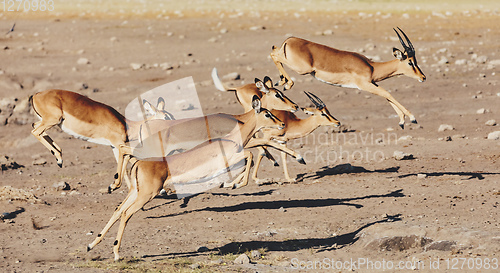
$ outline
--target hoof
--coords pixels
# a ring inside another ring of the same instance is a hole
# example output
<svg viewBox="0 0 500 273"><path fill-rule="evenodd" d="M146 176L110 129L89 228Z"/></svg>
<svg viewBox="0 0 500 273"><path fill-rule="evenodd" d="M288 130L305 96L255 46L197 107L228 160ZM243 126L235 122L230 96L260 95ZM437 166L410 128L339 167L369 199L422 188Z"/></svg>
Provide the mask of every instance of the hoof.
<svg viewBox="0 0 500 273"><path fill-rule="evenodd" d="M89 244L87 247L87 252L88 252L92 249Z"/></svg>
<svg viewBox="0 0 500 273"><path fill-rule="evenodd" d="M399 127L400 125L401 129L404 129L404 125L405 127L404 123L401 124L400 122Z"/></svg>
<svg viewBox="0 0 500 273"><path fill-rule="evenodd" d="M275 167L279 166L279 163L276 161L274 161L274 165Z"/></svg>
<svg viewBox="0 0 500 273"><path fill-rule="evenodd" d="M305 160L301 157L296 160L301 164L307 165L306 164Z"/></svg>
<svg viewBox="0 0 500 273"><path fill-rule="evenodd" d="M418 124L417 120L415 119L410 121L414 124Z"/></svg>
<svg viewBox="0 0 500 273"><path fill-rule="evenodd" d="M62 162L58 162L57 165L60 167L58 168L62 168L63 163Z"/></svg>
<svg viewBox="0 0 500 273"><path fill-rule="evenodd" d="M113 190L112 189L110 184L108 187L108 194L111 194Z"/></svg>

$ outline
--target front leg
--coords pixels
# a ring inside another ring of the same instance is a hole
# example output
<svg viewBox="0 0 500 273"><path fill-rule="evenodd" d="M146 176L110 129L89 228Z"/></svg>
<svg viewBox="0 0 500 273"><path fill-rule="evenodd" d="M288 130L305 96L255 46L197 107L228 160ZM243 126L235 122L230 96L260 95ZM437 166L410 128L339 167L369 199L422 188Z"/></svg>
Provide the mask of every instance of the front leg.
<svg viewBox="0 0 500 273"><path fill-rule="evenodd" d="M125 173L126 181L127 185L130 189L131 185L130 180L128 176L125 171L126 171L127 164L129 160L131 155L133 155L134 149L132 147L122 144L118 146L117 165L117 171L114 178L115 178L114 183L109 186L108 188L108 192L110 193L115 190L121 187L122 179Z"/></svg>
<svg viewBox="0 0 500 273"><path fill-rule="evenodd" d="M376 85L372 83L367 83L363 81L358 81L357 85L359 89L367 91L371 93L382 97L388 100L400 117L399 125L404 129L404 116L409 117L412 123L417 123L416 119L413 114L409 111L401 104L386 90L381 87ZM395 109L398 107L399 111Z"/></svg>
<svg viewBox="0 0 500 273"><path fill-rule="evenodd" d="M280 81L276 85L281 86L285 85L284 89L286 90L291 89L294 84L293 80L291 78L287 73L284 68L282 62L278 59L281 55L280 49L279 49L274 46L271 54L270 55L280 74Z"/></svg>
<svg viewBox="0 0 500 273"><path fill-rule="evenodd" d="M273 141L266 139L251 139L244 148L250 148L260 146L269 146L286 153L295 158L298 162L302 164L306 164L302 156L301 155L285 146L283 146Z"/></svg>

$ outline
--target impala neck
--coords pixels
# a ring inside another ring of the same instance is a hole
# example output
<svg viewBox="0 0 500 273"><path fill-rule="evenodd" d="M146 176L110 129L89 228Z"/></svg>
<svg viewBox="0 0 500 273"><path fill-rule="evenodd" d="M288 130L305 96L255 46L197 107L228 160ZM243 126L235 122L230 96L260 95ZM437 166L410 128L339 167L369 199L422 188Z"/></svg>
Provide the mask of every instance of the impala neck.
<svg viewBox="0 0 500 273"><path fill-rule="evenodd" d="M400 64L400 60L396 59L394 59L394 60L386 62L372 62L371 64L373 68L372 79L373 82L378 82L394 76L400 75L402 73L398 73L398 65Z"/></svg>
<svg viewBox="0 0 500 273"><path fill-rule="evenodd" d="M286 125L286 131L285 136L287 139L291 139L300 138L305 136L311 133L320 126L318 123L314 122L314 116L310 116L306 118L298 120L288 120L287 124Z"/></svg>
<svg viewBox="0 0 500 273"><path fill-rule="evenodd" d="M242 143L242 146L245 146L257 130L256 125L256 119L254 118L256 114L254 110L253 109L241 115L234 115L235 119L238 119L239 131Z"/></svg>

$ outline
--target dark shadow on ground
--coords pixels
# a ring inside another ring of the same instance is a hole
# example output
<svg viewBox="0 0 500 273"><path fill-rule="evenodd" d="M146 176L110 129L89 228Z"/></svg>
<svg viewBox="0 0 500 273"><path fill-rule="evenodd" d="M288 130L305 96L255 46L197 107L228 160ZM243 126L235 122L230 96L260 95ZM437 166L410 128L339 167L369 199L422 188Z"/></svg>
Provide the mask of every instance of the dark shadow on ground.
<svg viewBox="0 0 500 273"><path fill-rule="evenodd" d="M320 199L309 199L287 200L258 201L252 202L245 202L238 204L229 206L217 207L208 207L200 209L183 211L183 212L158 216L150 216L146 218L162 218L176 216L196 212L206 211L217 212L231 212L257 209L262 210L276 210L282 208L286 209L295 208L304 208L325 207L341 205L348 206L352 206L356 208L362 208L364 205L349 203L353 201L374 198L398 197L402 197L406 196L402 193L402 189L400 189L386 194L365 196L341 199L332 198Z"/></svg>
<svg viewBox="0 0 500 273"><path fill-rule="evenodd" d="M315 238L293 239L282 241L256 241L234 242L218 247L210 249L206 249L206 252L216 252L221 255L230 254L237 254L244 253L248 251L257 250L264 248L268 251L297 251L310 248L317 249L318 252L340 249L353 244L359 240L358 234L365 229L375 224L391 222L401 221L401 214L388 216L384 219L368 223L355 230L352 232L332 237L320 238ZM143 258L153 258L174 256L179 257L186 257L203 255L203 252L196 252L173 253L154 255L144 255Z"/></svg>

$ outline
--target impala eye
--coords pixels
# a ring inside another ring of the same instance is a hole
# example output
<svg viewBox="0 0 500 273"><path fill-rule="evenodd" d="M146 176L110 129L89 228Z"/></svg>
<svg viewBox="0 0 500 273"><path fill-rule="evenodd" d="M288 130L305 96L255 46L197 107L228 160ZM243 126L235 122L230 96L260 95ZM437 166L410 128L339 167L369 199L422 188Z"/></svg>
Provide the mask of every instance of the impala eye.
<svg viewBox="0 0 500 273"><path fill-rule="evenodd" d="M270 118L271 117L269 113L266 113L265 116L266 118Z"/></svg>

